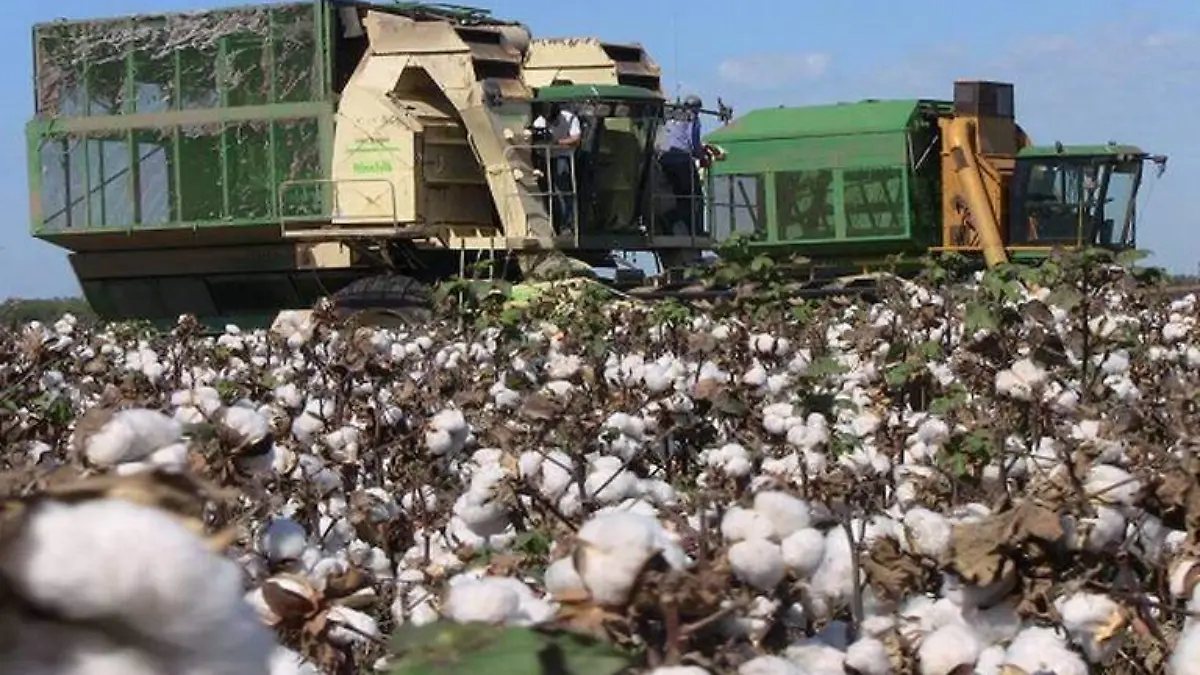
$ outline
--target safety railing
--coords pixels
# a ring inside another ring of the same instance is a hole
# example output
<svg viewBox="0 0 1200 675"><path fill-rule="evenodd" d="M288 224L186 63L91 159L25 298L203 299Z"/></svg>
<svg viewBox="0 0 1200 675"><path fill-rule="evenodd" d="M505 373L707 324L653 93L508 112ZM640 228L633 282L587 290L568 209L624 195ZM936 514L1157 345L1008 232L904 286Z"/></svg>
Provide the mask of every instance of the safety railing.
<svg viewBox="0 0 1200 675"><path fill-rule="evenodd" d="M349 234L356 224L373 225L372 231L377 231L381 221L392 231L397 233L402 229L397 210L395 185L390 180L381 178L316 178L281 181L278 189L276 209L279 216L281 236L288 238L290 225L317 223L330 223ZM381 194L372 196L360 192L356 195L376 206L382 198L387 198L387 216L381 218L379 214L361 215L347 215L342 212L340 187L355 184L371 184L383 187ZM332 205L327 213L296 215L291 217L285 210L286 198L289 191L302 188L315 188L319 190L320 203Z"/></svg>
<svg viewBox="0 0 1200 675"><path fill-rule="evenodd" d="M516 199L527 196L543 201L552 231L557 236L561 235L559 219L564 206L569 206L572 235L575 245L578 246L580 234L580 206L578 197L577 158L575 149L566 149L550 144L514 144L506 147L504 153L505 161L511 166L518 152L527 152L530 166L536 174L540 171L545 177L546 189L531 190L527 189L510 196ZM568 168L569 190L561 190L555 181L556 159L567 159ZM559 202L556 209L556 200L564 200ZM543 161L535 161L540 157ZM519 187L523 183L518 181Z"/></svg>

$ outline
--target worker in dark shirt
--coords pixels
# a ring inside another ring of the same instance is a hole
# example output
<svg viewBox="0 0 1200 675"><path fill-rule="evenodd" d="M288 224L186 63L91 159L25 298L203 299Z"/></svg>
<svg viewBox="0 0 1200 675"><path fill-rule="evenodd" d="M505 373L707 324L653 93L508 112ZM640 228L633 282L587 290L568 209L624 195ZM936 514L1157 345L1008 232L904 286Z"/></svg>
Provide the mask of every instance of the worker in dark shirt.
<svg viewBox="0 0 1200 675"><path fill-rule="evenodd" d="M699 118L702 102L700 98L690 94L684 100L683 106L669 113L658 140L659 163L676 199L672 221L683 221L689 234L701 234L703 208L700 197L701 189L697 162L703 161L704 155Z"/></svg>

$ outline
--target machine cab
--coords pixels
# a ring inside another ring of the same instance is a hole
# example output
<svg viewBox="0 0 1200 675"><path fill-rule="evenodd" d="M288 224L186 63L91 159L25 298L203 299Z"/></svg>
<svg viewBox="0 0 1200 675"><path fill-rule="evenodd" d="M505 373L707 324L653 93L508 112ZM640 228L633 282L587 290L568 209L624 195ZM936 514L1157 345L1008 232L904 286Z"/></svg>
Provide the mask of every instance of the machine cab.
<svg viewBox="0 0 1200 675"><path fill-rule="evenodd" d="M533 131L533 163L545 173L541 190L548 201L566 200L582 235L592 235L636 232L647 215L649 175L655 138L663 119L665 100L655 91L624 85L595 85L558 84L540 88L536 93L530 118L531 126L540 117L551 123L551 117L560 109L574 113L580 121L582 137L574 152L555 151L546 132ZM567 171L570 180L552 181L554 169L547 160L556 155L562 157L559 171Z"/></svg>
<svg viewBox="0 0 1200 675"><path fill-rule="evenodd" d="M1010 188L1010 244L1019 247L1061 246L1065 247L1094 246L1113 249L1133 248L1136 244L1136 197L1141 184L1146 161L1152 161L1161 168L1165 165L1165 158L1149 155L1133 146L1056 146L1050 147L1028 147L1018 154Z"/></svg>

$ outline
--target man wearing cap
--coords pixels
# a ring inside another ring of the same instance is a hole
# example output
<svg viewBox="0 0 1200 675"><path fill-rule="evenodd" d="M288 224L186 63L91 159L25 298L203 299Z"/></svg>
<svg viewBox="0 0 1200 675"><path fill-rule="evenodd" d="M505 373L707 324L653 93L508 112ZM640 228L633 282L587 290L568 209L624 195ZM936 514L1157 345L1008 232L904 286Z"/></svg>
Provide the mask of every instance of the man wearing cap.
<svg viewBox="0 0 1200 675"><path fill-rule="evenodd" d="M697 162L702 161L704 157L699 118L702 102L698 96L690 95L684 99L682 107L671 112L660 133L658 140L659 164L676 198L676 204L673 210L674 218L684 222L688 233L701 234L703 208L700 198L700 181Z"/></svg>

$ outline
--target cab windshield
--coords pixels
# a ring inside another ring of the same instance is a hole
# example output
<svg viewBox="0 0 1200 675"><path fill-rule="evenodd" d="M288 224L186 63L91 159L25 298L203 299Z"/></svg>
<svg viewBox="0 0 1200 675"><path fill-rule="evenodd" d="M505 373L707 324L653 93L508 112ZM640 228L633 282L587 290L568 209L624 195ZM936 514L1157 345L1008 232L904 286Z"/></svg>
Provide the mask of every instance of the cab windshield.
<svg viewBox="0 0 1200 675"><path fill-rule="evenodd" d="M1095 246L1120 249L1134 247L1136 235L1136 195L1142 179L1143 158L1100 157L1018 159L1011 194L1012 212L1010 240L1016 246Z"/></svg>

